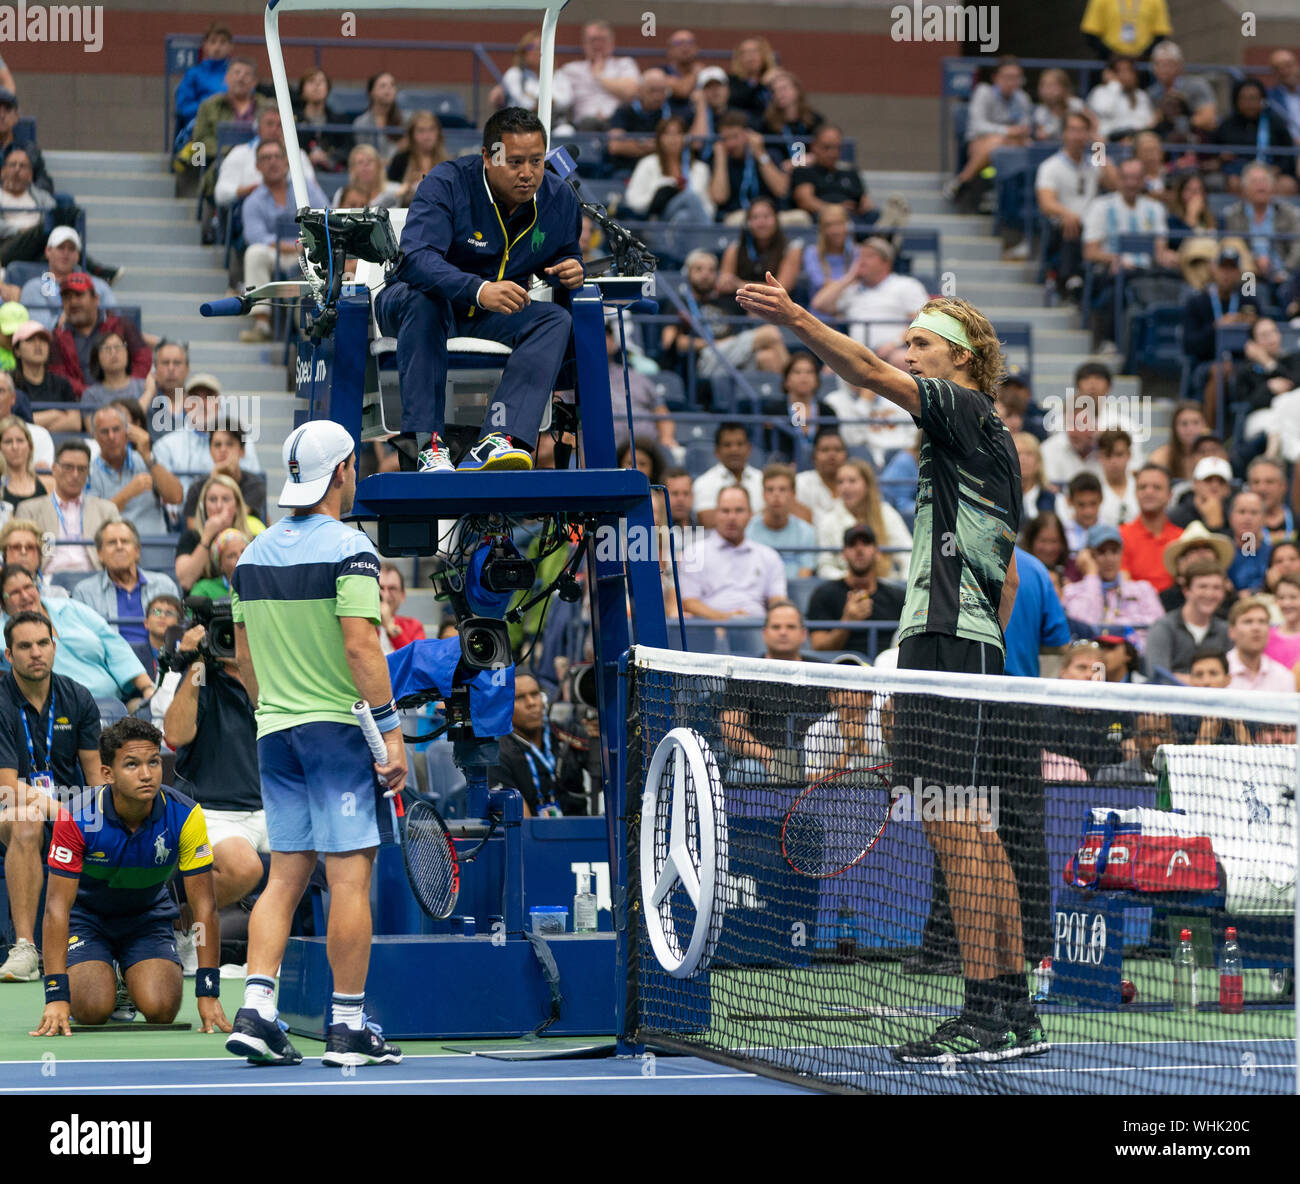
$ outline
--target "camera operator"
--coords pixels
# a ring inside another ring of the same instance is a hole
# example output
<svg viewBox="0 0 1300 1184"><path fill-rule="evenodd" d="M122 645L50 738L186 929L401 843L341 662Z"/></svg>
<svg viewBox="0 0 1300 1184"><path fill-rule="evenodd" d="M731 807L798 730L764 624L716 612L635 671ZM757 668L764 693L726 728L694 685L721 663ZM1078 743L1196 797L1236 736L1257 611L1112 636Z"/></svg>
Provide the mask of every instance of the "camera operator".
<svg viewBox="0 0 1300 1184"><path fill-rule="evenodd" d="M524 798L526 816L554 817L589 814L589 799L583 776L585 769L595 786L601 785L601 758L596 720L583 719L582 736L564 733L549 723L545 698L536 679L531 674L517 673L515 681L515 703L512 734L501 739L499 746L499 763L489 768L490 785L518 789Z"/></svg>
<svg viewBox="0 0 1300 1184"><path fill-rule="evenodd" d="M177 751L174 785L202 805L213 855L214 888L218 910L238 901L256 888L264 871L258 854L270 854L258 764L255 706L248 695L233 652L214 652L207 629L190 614L190 626L182 636L176 653L163 659L181 677L162 723L166 742ZM178 937L178 947L187 976L198 962L185 914L186 932ZM217 639L229 633L230 619L226 609L226 632L219 623L223 605L209 619Z"/></svg>

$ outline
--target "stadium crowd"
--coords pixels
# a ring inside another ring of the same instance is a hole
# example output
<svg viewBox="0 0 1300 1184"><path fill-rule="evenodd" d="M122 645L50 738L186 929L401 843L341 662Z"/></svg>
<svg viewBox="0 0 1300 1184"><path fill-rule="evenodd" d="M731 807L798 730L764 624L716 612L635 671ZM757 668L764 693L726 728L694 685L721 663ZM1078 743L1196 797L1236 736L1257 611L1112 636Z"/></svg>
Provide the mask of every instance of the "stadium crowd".
<svg viewBox="0 0 1300 1184"><path fill-rule="evenodd" d="M977 201L1006 150L1050 147L1027 179L1032 211L1018 257L1041 234L1044 278L1055 298L1083 304L1100 356L1080 359L1065 397L1036 398L1033 373L1012 374L994 407L1014 436L1022 474L1021 595L1007 635L1008 673L1037 677L1043 652L1061 655L1061 676L1296 692L1300 687L1300 481L1300 346L1288 322L1300 312L1300 64L1289 50L1231 83L1188 69L1168 30L1141 47L1117 47L1098 32L1108 54L1097 85L1080 98L1066 70L1041 70L1032 100L1019 62L1002 58L972 92L947 199ZM640 467L667 492L655 505L658 525L676 531L680 590L662 547L666 615L684 615L691 647L787 658L889 664L910 560L920 441L915 422L866 391L846 387L780 331L743 314L734 293L770 273L819 317L848 326L882 358L905 367L904 331L934 287L906 251L907 202L892 195L877 209L843 131L819 114L763 36L742 38L725 66L703 57L691 31L672 31L662 62L618 54L612 27L600 20L582 29L582 56L556 70L554 133L600 133L605 153L583 167L620 220L637 222L661 255L672 315L630 327L626 352L610 331L610 374L622 464ZM86 258L84 218L69 195L56 195L33 132L20 128L14 79L0 66L0 589L4 619L35 611L51 622L54 672L87 690L105 722L129 711L153 716L172 745L177 773L217 815L257 814L255 766L224 791L193 757L206 721L252 743L250 703L230 663L196 698L159 661L178 642L192 656L204 637L184 597L226 598L238 556L274 515L251 429L216 374L191 371L187 345L151 335L111 288L117 270ZM283 126L255 61L237 54L229 29L214 24L176 94L176 169L206 196L200 234L227 242L233 284L267 281L297 254ZM400 80L385 71L366 81L363 111L345 112L325 71L310 69L296 86L297 130L313 205L404 208L427 171L478 144L464 118L404 102ZM597 809L590 725L558 729L545 720L541 693L569 697L564 670L591 658L584 605L558 602L513 637L534 659L517 686L515 729L492 776L522 790L532 813ZM1176 290L1188 376L1164 440L1141 429L1128 394L1114 394L1119 275L1129 279L1121 313L1137 314L1162 282ZM38 744L49 716L20 687L8 629L0 783L15 790L28 767L23 725ZM218 904L231 906L249 889L266 836L233 823L216 840ZM401 569L383 564L379 634L385 652L454 630L454 623L399 615L407 594ZM537 108L540 32L524 35L490 102ZM12 884L40 835L0 823ZM774 747L746 730L743 704L735 708L736 758L762 765ZM58 757L70 786L96 724L87 718ZM23 923L0 979L35 976ZM397 467L388 448L363 457L363 472ZM255 318L243 340L271 341L270 316ZM1120 251L1121 234L1148 234L1147 253ZM1234 327L1244 336L1225 361L1219 335ZM599 230L585 224L586 258L601 254ZM622 386L626 364L636 419L629 425ZM688 435L677 413L708 414ZM544 440L535 465L555 463Z"/></svg>

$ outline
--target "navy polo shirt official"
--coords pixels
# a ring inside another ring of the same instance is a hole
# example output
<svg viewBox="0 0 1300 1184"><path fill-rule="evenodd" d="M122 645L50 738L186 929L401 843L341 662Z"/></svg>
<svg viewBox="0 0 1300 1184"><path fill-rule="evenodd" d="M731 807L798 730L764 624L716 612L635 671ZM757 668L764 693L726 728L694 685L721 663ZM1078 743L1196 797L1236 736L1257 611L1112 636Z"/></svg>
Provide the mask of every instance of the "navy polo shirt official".
<svg viewBox="0 0 1300 1184"><path fill-rule="evenodd" d="M56 788L66 787L78 792L85 784L78 753L83 749L97 750L100 733L100 715L94 699L83 686L62 675L53 674L50 680L55 711L52 750L47 762L46 743L50 719L51 696L47 696L39 714L22 693L11 670L0 681L0 769L16 769L19 780L28 781L33 771L20 714L26 715L38 772L49 768Z"/></svg>
<svg viewBox="0 0 1300 1184"><path fill-rule="evenodd" d="M580 259L581 212L577 196L555 173L547 171L533 200L518 208L505 224L489 189L481 156L466 156L437 165L421 180L410 206L401 239L402 259L393 276L419 291L449 300L457 309L472 308L482 282L508 280L529 288L529 276L568 258Z"/></svg>
<svg viewBox="0 0 1300 1184"><path fill-rule="evenodd" d="M255 811L263 808L257 755L257 726L254 707L241 683L219 668L209 668L198 696L195 739L178 750L176 760L176 785L206 809L224 811Z"/></svg>

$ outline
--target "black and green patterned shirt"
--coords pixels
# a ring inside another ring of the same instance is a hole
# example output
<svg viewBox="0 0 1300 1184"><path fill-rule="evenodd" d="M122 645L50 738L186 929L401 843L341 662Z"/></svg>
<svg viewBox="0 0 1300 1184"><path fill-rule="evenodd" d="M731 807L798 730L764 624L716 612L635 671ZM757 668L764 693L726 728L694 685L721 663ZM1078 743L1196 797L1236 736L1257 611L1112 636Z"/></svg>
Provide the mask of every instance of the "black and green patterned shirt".
<svg viewBox="0 0 1300 1184"><path fill-rule="evenodd" d="M1006 653L999 611L1004 580L1013 555L1022 509L1019 461L1010 433L995 412L991 396L942 379L917 378L921 411L914 419L924 433L919 460L919 475L912 557L898 640L924 633L938 633L988 643Z"/></svg>

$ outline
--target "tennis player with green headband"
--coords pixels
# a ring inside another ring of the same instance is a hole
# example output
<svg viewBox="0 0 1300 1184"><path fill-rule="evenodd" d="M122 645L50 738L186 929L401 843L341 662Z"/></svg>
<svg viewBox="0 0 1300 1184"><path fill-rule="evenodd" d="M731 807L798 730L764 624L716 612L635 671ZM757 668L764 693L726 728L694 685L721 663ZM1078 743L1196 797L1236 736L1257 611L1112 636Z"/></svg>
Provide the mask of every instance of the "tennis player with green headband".
<svg viewBox="0 0 1300 1184"><path fill-rule="evenodd" d="M1020 524L1021 486L1018 458L1010 434L993 409L993 395L1006 371L992 324L967 301L947 298L928 300L906 332L906 372L884 362L867 347L834 330L794 303L769 271L766 284L746 284L735 293L739 306L769 323L787 326L849 385L868 388L908 411L922 431L912 559L899 631L899 668L998 675L1003 671L1006 629L1017 587L1014 547ZM983 704L973 717L954 717L953 700L916 694L895 696L895 772L898 784L977 787L986 798L924 826L948 885L966 982L963 1014L941 1023L931 1037L896 1047L895 1056L906 1062L997 1061L1046 1052L1049 1048L1027 990L1019 899L1012 868L987 812L999 781L994 763L1015 739Z"/></svg>

